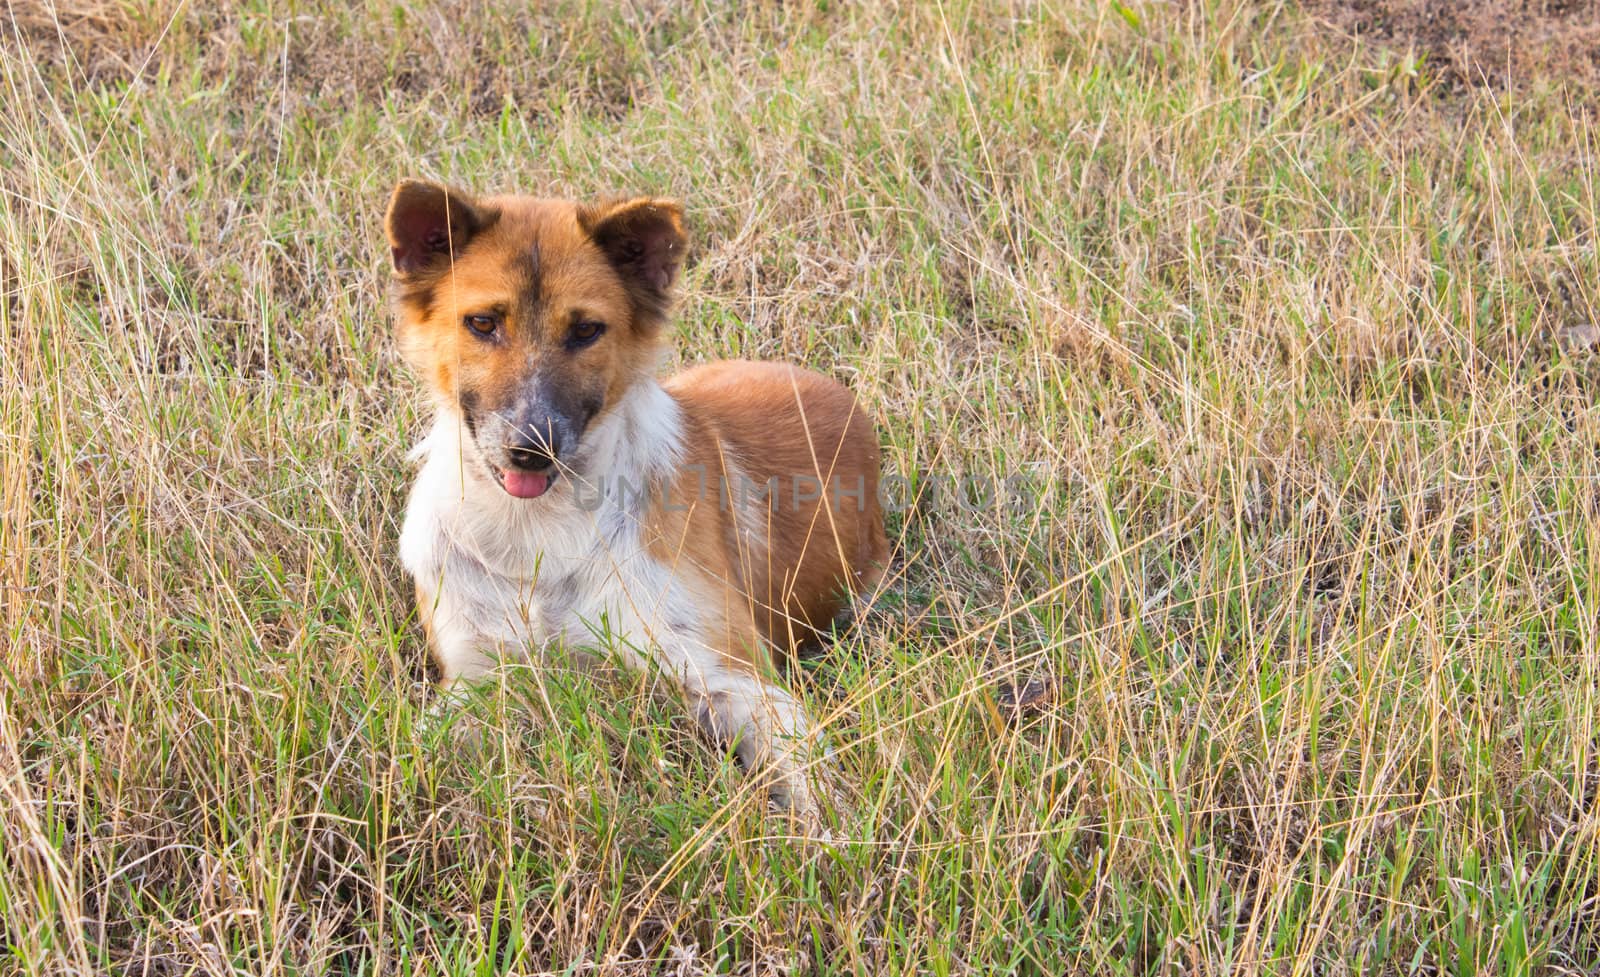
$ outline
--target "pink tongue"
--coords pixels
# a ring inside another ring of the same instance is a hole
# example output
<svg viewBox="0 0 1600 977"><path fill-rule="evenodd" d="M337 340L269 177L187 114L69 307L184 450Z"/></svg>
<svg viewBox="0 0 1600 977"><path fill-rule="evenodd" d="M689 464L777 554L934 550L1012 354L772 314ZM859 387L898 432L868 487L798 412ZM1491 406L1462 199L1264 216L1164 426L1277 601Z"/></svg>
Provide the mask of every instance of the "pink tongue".
<svg viewBox="0 0 1600 977"><path fill-rule="evenodd" d="M503 485L508 494L518 498L529 499L537 498L545 493L549 486L550 480L549 475L515 470L508 470L502 473Z"/></svg>

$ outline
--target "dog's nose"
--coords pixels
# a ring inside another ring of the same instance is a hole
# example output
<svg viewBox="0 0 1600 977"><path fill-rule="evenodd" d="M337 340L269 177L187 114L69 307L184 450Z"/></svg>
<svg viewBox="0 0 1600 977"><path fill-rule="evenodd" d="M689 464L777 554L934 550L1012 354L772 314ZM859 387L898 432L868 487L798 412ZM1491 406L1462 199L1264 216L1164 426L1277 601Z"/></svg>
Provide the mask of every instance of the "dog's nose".
<svg viewBox="0 0 1600 977"><path fill-rule="evenodd" d="M507 447L508 459L514 467L528 471L541 471L554 464L555 444L525 442Z"/></svg>

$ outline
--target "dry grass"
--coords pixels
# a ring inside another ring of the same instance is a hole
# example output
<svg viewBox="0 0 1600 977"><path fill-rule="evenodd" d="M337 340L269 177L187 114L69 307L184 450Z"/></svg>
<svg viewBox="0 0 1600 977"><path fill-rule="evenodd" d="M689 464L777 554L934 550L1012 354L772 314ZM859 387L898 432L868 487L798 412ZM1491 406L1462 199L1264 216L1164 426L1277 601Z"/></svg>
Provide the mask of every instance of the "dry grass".
<svg viewBox="0 0 1600 977"><path fill-rule="evenodd" d="M1593 98L1553 77L1441 97L1414 58L1329 37L1316 17L1271 0L906 5L666 3L241 3L8 1L0 20L0 641L0 973L626 973L1590 973L1596 964L1600 563L1600 264ZM687 201L697 241L676 326L682 357L790 357L848 379L877 411L896 472L1036 478L1037 506L978 512L930 501L895 519L899 576L886 604L805 673L804 694L828 720L842 794L830 844L788 838L648 675L513 672L468 709L478 745L429 720L422 651L393 550L418 402L388 343L379 209L393 180L417 172L487 189L671 192Z"/></svg>

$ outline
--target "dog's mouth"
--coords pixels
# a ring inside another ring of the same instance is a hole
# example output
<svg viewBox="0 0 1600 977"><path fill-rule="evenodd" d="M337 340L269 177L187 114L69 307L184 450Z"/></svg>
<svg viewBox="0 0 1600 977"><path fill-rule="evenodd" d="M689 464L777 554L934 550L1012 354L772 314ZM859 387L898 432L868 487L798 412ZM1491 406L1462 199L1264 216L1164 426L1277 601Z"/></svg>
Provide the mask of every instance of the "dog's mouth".
<svg viewBox="0 0 1600 977"><path fill-rule="evenodd" d="M498 483L509 495L521 499L535 499L545 494L554 483L559 473L554 471L536 473L517 469L497 469Z"/></svg>

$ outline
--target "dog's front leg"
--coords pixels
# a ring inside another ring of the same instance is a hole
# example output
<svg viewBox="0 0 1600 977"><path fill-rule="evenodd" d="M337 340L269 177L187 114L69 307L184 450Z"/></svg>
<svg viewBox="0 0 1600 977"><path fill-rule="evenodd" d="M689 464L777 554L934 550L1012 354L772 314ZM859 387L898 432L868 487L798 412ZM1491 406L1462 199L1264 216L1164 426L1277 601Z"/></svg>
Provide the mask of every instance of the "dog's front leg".
<svg viewBox="0 0 1600 977"><path fill-rule="evenodd" d="M713 667L694 670L686 676L685 687L697 722L715 742L732 745L744 770L770 791L772 799L779 807L804 817L814 817L819 811L811 785L810 758L812 752L811 731L802 706L788 691L768 681L740 660L730 660Z"/></svg>
<svg viewBox="0 0 1600 977"><path fill-rule="evenodd" d="M449 697L484 680L500 663L526 661L529 647L539 643L535 618L525 615L519 619L516 615L523 610L517 603L515 595L489 591L481 587L476 590L455 586L433 587L419 580L416 586L419 612L428 646L436 668L439 691Z"/></svg>

